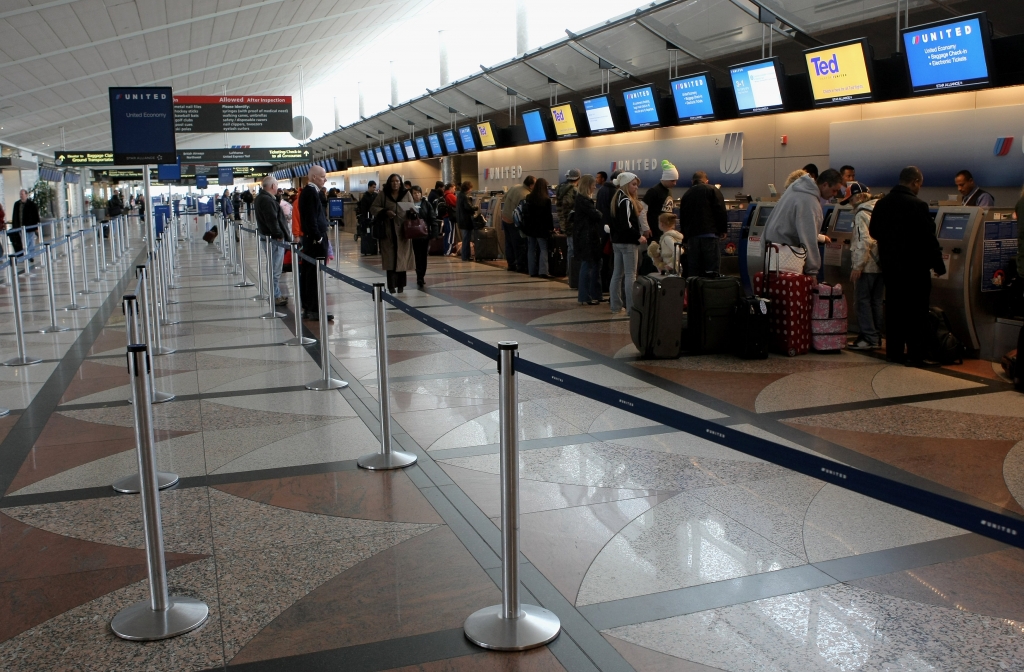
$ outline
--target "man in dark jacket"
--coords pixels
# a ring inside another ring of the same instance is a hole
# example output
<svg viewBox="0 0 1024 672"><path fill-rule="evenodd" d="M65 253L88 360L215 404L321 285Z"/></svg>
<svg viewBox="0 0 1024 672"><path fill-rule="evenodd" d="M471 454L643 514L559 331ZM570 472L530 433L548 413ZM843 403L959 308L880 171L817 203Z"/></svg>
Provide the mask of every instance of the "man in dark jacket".
<svg viewBox="0 0 1024 672"><path fill-rule="evenodd" d="M671 188L676 186L678 179L678 169L667 160L662 160L662 177L658 184L647 190L642 199L643 203L647 205L647 225L651 232L651 242L657 242L660 238L661 232L658 226L658 218L662 212L672 212L674 208L674 203L671 196Z"/></svg>
<svg viewBox="0 0 1024 672"><path fill-rule="evenodd" d="M308 182L299 195L300 224L302 231L303 252L308 256L326 261L329 229L324 207L320 197L320 192L326 180L326 171L322 166L314 165L308 172ZM314 268L306 264L300 271L300 287L305 319L319 320L319 311L318 278ZM333 315L328 315L328 321L333 321Z"/></svg>
<svg viewBox="0 0 1024 672"><path fill-rule="evenodd" d="M936 236L935 223L929 212L928 204L916 197L923 183L923 175L917 167L909 166L900 173L900 183L875 205L868 232L876 240L886 293L885 314L887 337L887 360L894 362L902 362L909 366L922 365L925 358L926 328L931 284L930 270L941 276L947 271Z"/></svg>
<svg viewBox="0 0 1024 672"><path fill-rule="evenodd" d="M11 229L36 226L40 220L38 208L34 201L28 198L28 191L22 188L19 200L15 202L11 219ZM23 248L21 233L11 232L8 235L11 241L15 254L21 252ZM27 236L25 240L31 244L36 234L34 229L32 232L26 232Z"/></svg>
<svg viewBox="0 0 1024 672"><path fill-rule="evenodd" d="M372 221L372 217L370 213L370 209L377 196L377 182L370 180L367 185L367 189L357 203L356 207L357 213L357 219L360 226L358 229L359 235L365 234Z"/></svg>
<svg viewBox="0 0 1024 672"><path fill-rule="evenodd" d="M291 240L291 235L287 220L275 196L278 184L275 177L268 175L263 179L261 188L254 201L254 209L257 228L260 235L282 242ZM284 249L275 245L271 245L273 276L273 288L276 305L282 306L287 304L287 297L282 296L279 285L280 276L282 272L284 253Z"/></svg>
<svg viewBox="0 0 1024 672"><path fill-rule="evenodd" d="M242 193L241 197L242 201L246 204L247 212L247 219L251 220L253 213L253 209L254 197L251 191L247 187Z"/></svg>
<svg viewBox="0 0 1024 672"><path fill-rule="evenodd" d="M697 171L692 178L692 186L680 200L680 230L684 237L686 252L687 274L690 277L710 274L719 275L721 266L721 251L719 239L725 236L727 231L727 214L723 196L719 189L709 183L706 171Z"/></svg>
<svg viewBox="0 0 1024 672"><path fill-rule="evenodd" d="M235 221L240 221L241 217L241 209L242 203L241 196L240 192L236 188L231 197L233 212Z"/></svg>

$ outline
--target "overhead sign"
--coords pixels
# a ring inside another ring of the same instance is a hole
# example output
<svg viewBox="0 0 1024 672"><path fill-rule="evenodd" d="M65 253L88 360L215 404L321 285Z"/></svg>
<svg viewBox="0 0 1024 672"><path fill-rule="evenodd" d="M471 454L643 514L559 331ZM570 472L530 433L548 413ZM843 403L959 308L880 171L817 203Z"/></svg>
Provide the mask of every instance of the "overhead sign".
<svg viewBox="0 0 1024 672"><path fill-rule="evenodd" d="M233 169L229 166L218 168L218 183L222 186L233 185Z"/></svg>
<svg viewBox="0 0 1024 672"><path fill-rule="evenodd" d="M56 151L54 154L55 161L58 166L65 165L83 165L87 166L100 165L114 165L114 156L113 152L71 151Z"/></svg>
<svg viewBox="0 0 1024 672"><path fill-rule="evenodd" d="M290 96L174 96L174 109L175 131L181 133L247 132L292 132L292 102Z"/></svg>
<svg viewBox="0 0 1024 672"><path fill-rule="evenodd" d="M987 61L988 41L988 22L985 14L981 13L951 20L905 29L902 35L914 93L941 90L953 90L987 85L989 81L989 71Z"/></svg>
<svg viewBox="0 0 1024 672"><path fill-rule="evenodd" d="M109 98L114 164L125 165L156 164L176 162L175 131L172 91L170 87L109 87Z"/></svg>
<svg viewBox="0 0 1024 672"><path fill-rule="evenodd" d="M296 161L309 159L311 150L297 147L291 148L242 148L220 149L183 149L179 152L182 162L191 163L221 163L262 161L275 162Z"/></svg>
<svg viewBox="0 0 1024 672"><path fill-rule="evenodd" d="M858 40L852 43L804 51L812 88L812 93L816 103L826 104L872 100L872 88L868 71L864 40Z"/></svg>

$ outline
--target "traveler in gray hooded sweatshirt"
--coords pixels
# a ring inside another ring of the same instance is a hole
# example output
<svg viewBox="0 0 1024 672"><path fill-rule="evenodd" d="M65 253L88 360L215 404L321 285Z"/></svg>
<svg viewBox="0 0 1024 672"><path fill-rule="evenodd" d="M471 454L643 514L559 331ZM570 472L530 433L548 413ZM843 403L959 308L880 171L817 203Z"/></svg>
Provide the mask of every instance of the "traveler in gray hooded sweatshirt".
<svg viewBox="0 0 1024 672"><path fill-rule="evenodd" d="M801 247L807 252L804 270L805 275L816 275L821 265L821 260L818 244L818 235L824 219L820 199L832 199L842 190L842 179L840 173L832 168L821 173L815 181L810 175L805 175L796 180L785 192L773 209L765 228L763 239L772 243Z"/></svg>

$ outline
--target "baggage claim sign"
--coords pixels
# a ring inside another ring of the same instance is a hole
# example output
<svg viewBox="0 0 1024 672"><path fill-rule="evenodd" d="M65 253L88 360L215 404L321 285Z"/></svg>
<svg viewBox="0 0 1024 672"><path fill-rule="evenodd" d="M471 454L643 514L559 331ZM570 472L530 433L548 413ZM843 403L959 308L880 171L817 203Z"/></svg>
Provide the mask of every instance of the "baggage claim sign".
<svg viewBox="0 0 1024 672"><path fill-rule="evenodd" d="M290 96L173 96L175 133L261 132L292 132L292 100Z"/></svg>

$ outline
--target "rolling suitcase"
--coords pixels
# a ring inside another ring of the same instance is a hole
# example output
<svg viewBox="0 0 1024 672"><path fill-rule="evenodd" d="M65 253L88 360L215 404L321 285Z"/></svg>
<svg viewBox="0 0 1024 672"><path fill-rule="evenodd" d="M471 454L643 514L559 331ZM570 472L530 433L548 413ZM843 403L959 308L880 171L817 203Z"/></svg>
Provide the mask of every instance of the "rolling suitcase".
<svg viewBox="0 0 1024 672"><path fill-rule="evenodd" d="M758 296L750 297L743 296L737 303L734 330L734 352L742 359L766 359L769 355L770 331L770 300Z"/></svg>
<svg viewBox="0 0 1024 672"><path fill-rule="evenodd" d="M444 239L441 237L430 239L428 246L428 256L442 256L444 252Z"/></svg>
<svg viewBox="0 0 1024 672"><path fill-rule="evenodd" d="M528 263L529 254L528 245L528 239L516 229L514 233L513 244L515 247L515 256L516 266L515 270L520 273L529 274Z"/></svg>
<svg viewBox="0 0 1024 672"><path fill-rule="evenodd" d="M548 252L549 256L548 265L548 275L555 277L565 277L567 274L567 237L563 234L553 233L548 240Z"/></svg>
<svg viewBox="0 0 1024 672"><path fill-rule="evenodd" d="M641 276L635 281L632 288L632 307L630 313L630 337L643 358L677 358L681 355L683 336L687 319L684 309L684 301L686 286L683 279L672 277L660 278L653 276Z"/></svg>
<svg viewBox="0 0 1024 672"><path fill-rule="evenodd" d="M814 287L812 295L813 304L811 320L811 346L815 351L824 352L834 351L838 352L846 347L847 321L847 304L841 285L830 285L822 283Z"/></svg>
<svg viewBox="0 0 1024 672"><path fill-rule="evenodd" d="M378 255L379 251L378 240L367 234L363 234L360 238L360 254L364 256Z"/></svg>
<svg viewBox="0 0 1024 672"><path fill-rule="evenodd" d="M218 228L214 224L211 229L205 232L201 238L209 244L213 244L218 234Z"/></svg>
<svg viewBox="0 0 1024 672"><path fill-rule="evenodd" d="M788 356L794 356L807 353L810 349L811 333L811 292L817 281L815 277L799 274L772 271L768 275L766 288L766 275L762 272L755 274L753 286L755 295L763 296L771 300L770 321L771 349Z"/></svg>
<svg viewBox="0 0 1024 672"><path fill-rule="evenodd" d="M473 239L477 261L490 260L498 259L500 255L498 243L498 237L496 229L488 227L475 230L473 233Z"/></svg>
<svg viewBox="0 0 1024 672"><path fill-rule="evenodd" d="M739 280L731 277L693 277L686 280L688 324L685 343L686 349L692 354L715 352L721 352L729 349L732 344L732 331L737 302L743 294Z"/></svg>

